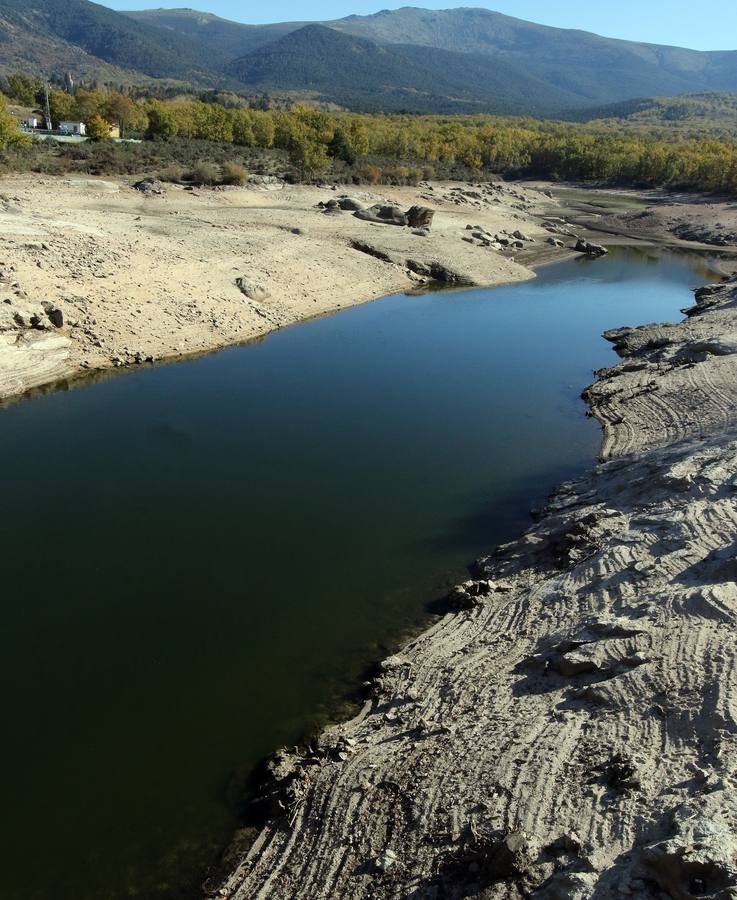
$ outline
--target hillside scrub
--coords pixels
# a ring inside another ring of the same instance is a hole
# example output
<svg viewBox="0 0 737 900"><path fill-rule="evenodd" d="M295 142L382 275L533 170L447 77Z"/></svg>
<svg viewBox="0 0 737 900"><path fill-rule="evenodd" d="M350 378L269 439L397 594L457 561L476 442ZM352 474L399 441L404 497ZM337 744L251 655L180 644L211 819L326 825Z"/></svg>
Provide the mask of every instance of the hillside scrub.
<svg viewBox="0 0 737 900"><path fill-rule="evenodd" d="M78 89L74 95L55 88L50 96L53 119L71 118L120 124L126 135L146 138L142 150L114 149L33 148L17 152L18 135L6 127L0 134L3 169L14 171L98 171L102 174L135 174L175 163L192 168L198 163L221 165L227 161L246 166L249 171L273 171L274 166L302 181L325 178L346 182L414 184L423 177L485 177L492 173L516 177L529 176L643 187L665 187L732 195L737 193L737 141L731 137L696 139L684 138L680 132L652 134L618 127L612 122L586 124L477 116L362 115L344 112L327 112L308 106L272 110L237 108L192 99L138 100L118 92ZM21 79L11 85L20 95L32 89ZM261 164L253 159L261 153Z"/></svg>

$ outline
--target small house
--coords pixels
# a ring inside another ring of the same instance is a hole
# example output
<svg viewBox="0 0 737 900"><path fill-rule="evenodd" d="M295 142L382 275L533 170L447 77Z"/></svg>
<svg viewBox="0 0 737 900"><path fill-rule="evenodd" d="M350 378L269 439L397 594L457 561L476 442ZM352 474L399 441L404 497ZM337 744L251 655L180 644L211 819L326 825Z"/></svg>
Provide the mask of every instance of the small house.
<svg viewBox="0 0 737 900"><path fill-rule="evenodd" d="M82 136L86 135L86 128L85 123L77 121L61 121L59 124L59 132L68 135L77 135Z"/></svg>
<svg viewBox="0 0 737 900"><path fill-rule="evenodd" d="M26 123L27 127L31 129L37 129L43 127L41 121L39 117L35 115L31 115L27 118Z"/></svg>
<svg viewBox="0 0 737 900"><path fill-rule="evenodd" d="M119 139L121 136L121 130L119 125L114 123L109 123L109 137L115 139Z"/></svg>

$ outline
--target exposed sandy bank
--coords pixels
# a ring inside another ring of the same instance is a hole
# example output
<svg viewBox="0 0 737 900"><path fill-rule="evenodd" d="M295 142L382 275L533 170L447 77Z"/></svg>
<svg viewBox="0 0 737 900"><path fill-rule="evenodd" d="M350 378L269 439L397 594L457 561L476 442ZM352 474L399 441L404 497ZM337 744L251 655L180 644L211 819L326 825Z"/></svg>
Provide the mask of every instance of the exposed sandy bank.
<svg viewBox="0 0 737 900"><path fill-rule="evenodd" d="M41 179L29 176L4 178L0 190L0 400L42 384L84 372L195 353L258 337L280 327L391 293L415 289L427 280L421 273L436 266L463 283L484 285L528 279L533 272L513 259L521 249L495 250L465 227L478 225L491 234L520 229L536 242L525 241L525 259L561 257L566 253L543 242L549 236L531 216L551 203L542 193L514 186L428 185L418 188L344 190L366 206L385 201L405 209L419 204L437 211L428 235L419 235L410 228L376 224L356 218L348 211L326 213L316 205L344 193L324 188L266 184L240 188L191 190L167 185L163 194L143 195L128 181L93 179ZM253 289L248 297L237 285L239 277ZM57 328L48 317L60 314L63 325ZM382 258L353 248L354 241Z"/></svg>
<svg viewBox="0 0 737 900"><path fill-rule="evenodd" d="M735 283L699 294L699 306L683 325L619 330L608 335L626 357L587 392L593 411L604 427L604 459L591 474L560 489L535 528L479 565L478 578L456 592L454 611L383 664L371 698L357 719L328 730L305 756L282 753L274 764L273 817L233 873L212 896L234 900L265 898L571 898L724 898L737 896L737 444L737 287Z"/></svg>

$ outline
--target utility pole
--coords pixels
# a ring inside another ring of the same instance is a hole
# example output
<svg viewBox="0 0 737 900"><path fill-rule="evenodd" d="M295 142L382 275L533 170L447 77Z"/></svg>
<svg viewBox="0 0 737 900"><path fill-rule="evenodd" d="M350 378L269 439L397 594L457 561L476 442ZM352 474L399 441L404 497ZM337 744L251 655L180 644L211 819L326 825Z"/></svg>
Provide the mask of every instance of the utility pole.
<svg viewBox="0 0 737 900"><path fill-rule="evenodd" d="M49 85L46 81L44 85L45 99L45 114L46 128L49 132L53 130L50 107L49 92Z"/></svg>

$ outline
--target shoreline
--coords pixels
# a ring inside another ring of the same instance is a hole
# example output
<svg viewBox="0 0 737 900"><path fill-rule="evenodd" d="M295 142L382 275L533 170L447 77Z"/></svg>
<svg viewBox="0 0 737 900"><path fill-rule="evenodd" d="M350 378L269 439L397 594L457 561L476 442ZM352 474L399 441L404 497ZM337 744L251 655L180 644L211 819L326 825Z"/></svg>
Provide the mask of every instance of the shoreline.
<svg viewBox="0 0 737 900"><path fill-rule="evenodd" d="M732 282L696 290L697 302L681 324L614 329L606 334L623 361L601 372L583 395L602 427L602 460L593 471L557 490L535 527L479 564L475 577L450 595L457 608L382 663L369 700L355 718L327 729L305 755L282 752L270 764L272 799L285 811L274 814L212 898L455 896L571 898L645 896L658 889L673 897L695 897L694 879L720 891L737 888L735 816L737 812L737 771L728 756L737 745L737 661L730 630L737 618L737 286Z"/></svg>
<svg viewBox="0 0 737 900"><path fill-rule="evenodd" d="M550 201L542 193L519 191L515 185L425 184L415 188L344 188L255 184L245 188L191 190L171 185L161 187L163 194L138 192L129 182L100 179L56 179L51 194L48 179L4 178L0 223L0 401L23 396L35 388L106 370L184 358L259 339L274 330L391 294L413 291L438 280L471 287L510 283L535 277L529 267L514 260L520 248L500 253L492 247L494 234L523 230L527 239L519 244L544 257L543 241L548 235L532 215ZM358 219L351 212L319 207L344 193L366 208L378 202L405 209L425 204L436 213L430 229L413 229ZM565 251L545 245L549 255L564 257Z"/></svg>
<svg viewBox="0 0 737 900"><path fill-rule="evenodd" d="M598 192L545 183L423 184L416 188L349 189L259 184L245 188L192 190L170 185L160 194L140 193L127 180L55 178L53 200L47 190L48 179L5 178L0 211L0 404L46 391L83 385L88 375L186 359L260 339L281 328L393 294L421 290L445 280L447 287L489 287L533 278L538 267L576 257L575 238L607 233L617 243L653 244L719 252L717 248L670 238L661 222L650 220L644 232L638 224L645 201L659 199L631 191L609 191L618 213L602 222L594 202L585 220L576 216ZM425 203L436 213L427 233L358 219L350 211L327 212L318 206L345 193L365 206L379 201L407 208ZM518 232L526 239L505 250L495 243L494 235ZM737 255L723 266L728 273L737 268Z"/></svg>

